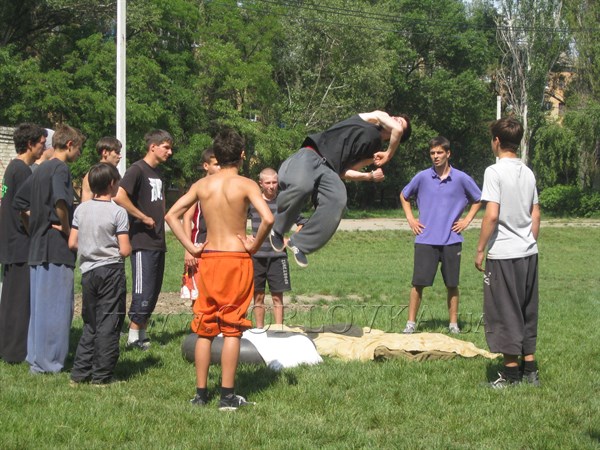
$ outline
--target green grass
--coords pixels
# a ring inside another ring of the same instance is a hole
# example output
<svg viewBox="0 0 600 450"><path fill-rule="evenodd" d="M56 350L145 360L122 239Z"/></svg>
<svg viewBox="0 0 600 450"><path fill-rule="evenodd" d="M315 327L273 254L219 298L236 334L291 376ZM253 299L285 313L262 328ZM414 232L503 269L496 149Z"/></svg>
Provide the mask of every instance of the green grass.
<svg viewBox="0 0 600 450"><path fill-rule="evenodd" d="M278 373L262 367L242 365L238 371L237 391L258 403L254 408L223 414L216 409L219 367L211 367L209 387L216 396L205 409L193 409L187 402L194 392L194 368L181 357L180 342L188 332L186 320L155 319L153 330L154 346L148 353L123 352L115 374L126 382L102 390L90 386L68 387L68 374L30 376L26 365L9 366L0 362L0 448L195 448L344 449L348 448L587 449L600 448L600 352L600 287L599 278L600 228L546 228L540 235L540 317L537 353L543 387L523 386L501 392L485 389L479 384L494 376L499 363L478 358L416 363L398 360L381 363L348 362L327 358L321 366L292 368ZM310 267L301 271L292 263L292 280L295 296L286 312L290 324L351 322L398 333L404 326L412 266L412 235L404 231L379 232L339 232L325 248L310 257ZM472 263L478 230L467 230L463 254L461 289L462 338L486 349L483 329L477 326L482 304L481 276ZM420 330L439 331L446 325L445 290L439 274L433 287L425 290ZM182 250L170 239L165 287L179 289ZM322 295L325 300L312 303L308 313L302 295ZM71 344L75 347L82 323L74 321ZM328 294L338 297L334 316Z"/></svg>

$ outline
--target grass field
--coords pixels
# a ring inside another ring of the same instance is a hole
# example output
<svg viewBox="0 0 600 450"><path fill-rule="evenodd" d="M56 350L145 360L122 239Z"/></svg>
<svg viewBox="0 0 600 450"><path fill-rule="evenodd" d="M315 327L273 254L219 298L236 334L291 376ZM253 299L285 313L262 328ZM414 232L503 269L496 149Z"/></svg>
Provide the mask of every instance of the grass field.
<svg viewBox="0 0 600 450"><path fill-rule="evenodd" d="M326 358L322 365L274 372L264 367L241 365L236 390L258 405L232 414L217 411L219 367L211 368L209 385L215 396L207 408L193 409L188 403L194 392L194 370L181 356L180 345L188 330L185 318L179 321L157 317L150 332L155 344L148 353L122 351L116 375L125 382L102 389L87 386L69 387L67 374L30 376L26 365L11 366L0 362L0 449L35 448L192 448L347 449L351 448L580 449L600 448L600 284L599 280L600 228L550 228L542 230L540 238L540 316L538 350L542 387L520 386L500 392L481 387L482 383L494 377L500 363L479 358L421 362L394 361L359 363ZM412 267L412 235L406 231L339 232L325 248L310 257L310 267L301 271L291 264L294 293L285 316L289 325L348 323L398 332L404 327ZM461 325L465 332L459 337L486 349L483 330L480 325L483 280L472 264L478 230L466 231L461 279ZM425 290L419 331L441 331L446 326L445 291L439 274L434 287ZM165 289L179 289L181 249L170 239ZM78 318L72 326L72 346L74 350L82 325ZM309 306L303 301L306 295L315 296Z"/></svg>

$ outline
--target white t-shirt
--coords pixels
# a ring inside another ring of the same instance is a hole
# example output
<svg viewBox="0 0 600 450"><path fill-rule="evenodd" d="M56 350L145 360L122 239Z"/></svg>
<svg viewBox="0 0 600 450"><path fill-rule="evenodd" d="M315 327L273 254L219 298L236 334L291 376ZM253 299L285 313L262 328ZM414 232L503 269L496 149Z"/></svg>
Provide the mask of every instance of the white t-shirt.
<svg viewBox="0 0 600 450"><path fill-rule="evenodd" d="M482 201L499 203L499 213L498 224L488 243L488 259L513 259L532 255L538 253L537 243L532 232L532 219L531 214L532 206L538 203L538 197L534 173L519 159L515 158L501 158L497 163L487 168L485 172L482 193Z"/></svg>

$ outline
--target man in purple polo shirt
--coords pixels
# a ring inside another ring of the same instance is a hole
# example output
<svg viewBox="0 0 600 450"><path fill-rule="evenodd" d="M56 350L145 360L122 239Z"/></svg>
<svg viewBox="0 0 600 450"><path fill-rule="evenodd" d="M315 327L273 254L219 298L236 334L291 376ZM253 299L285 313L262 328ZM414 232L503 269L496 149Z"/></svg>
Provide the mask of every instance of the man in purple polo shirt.
<svg viewBox="0 0 600 450"><path fill-rule="evenodd" d="M424 287L432 285L440 262L442 275L447 289L447 303L449 314L449 332L453 334L461 333L458 325L459 281L461 252L463 238L461 234L470 224L480 207L481 191L472 178L467 174L452 167L449 162L451 153L449 140L441 135L429 141L430 155L434 167L419 172L401 192L400 199L409 225L416 236L415 244L413 278L409 304L408 321L403 333L408 334L415 332L417 314L421 301ZM414 218L409 200L412 197L416 198L420 218ZM468 215L460 219L468 203L472 203Z"/></svg>

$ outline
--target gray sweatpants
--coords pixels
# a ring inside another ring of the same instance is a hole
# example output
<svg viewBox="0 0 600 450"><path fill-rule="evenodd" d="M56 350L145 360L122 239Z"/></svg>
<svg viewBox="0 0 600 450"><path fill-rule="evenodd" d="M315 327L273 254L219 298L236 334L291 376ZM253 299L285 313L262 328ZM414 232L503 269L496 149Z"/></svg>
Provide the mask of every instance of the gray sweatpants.
<svg viewBox="0 0 600 450"><path fill-rule="evenodd" d="M347 201L347 194L345 185L338 174L326 164L325 160L313 150L302 147L298 152L291 156L283 163L278 172L279 192L277 199L277 212L273 230L282 235L291 229L307 200L311 197L315 206L315 211L301 230L292 236L291 244L296 246L306 254L312 253L325 245L334 234L341 220Z"/></svg>
<svg viewBox="0 0 600 450"><path fill-rule="evenodd" d="M30 266L30 299L31 307L27 346L27 359L32 373L59 372L63 369L69 348L69 334L73 313L74 291L74 268L64 265L45 264Z"/></svg>

